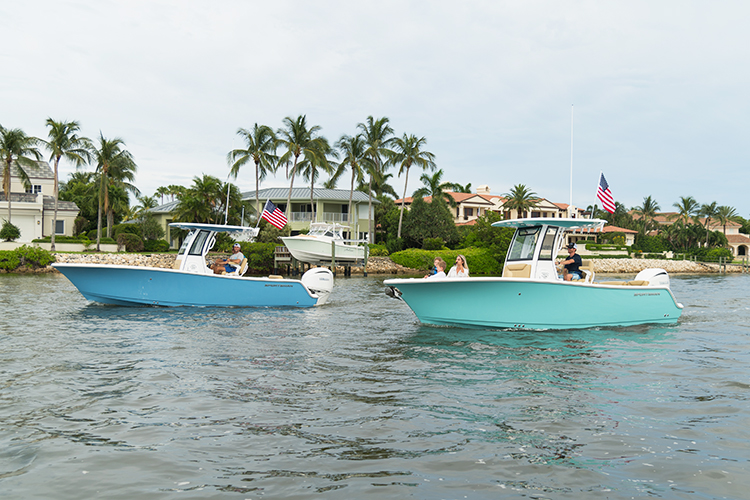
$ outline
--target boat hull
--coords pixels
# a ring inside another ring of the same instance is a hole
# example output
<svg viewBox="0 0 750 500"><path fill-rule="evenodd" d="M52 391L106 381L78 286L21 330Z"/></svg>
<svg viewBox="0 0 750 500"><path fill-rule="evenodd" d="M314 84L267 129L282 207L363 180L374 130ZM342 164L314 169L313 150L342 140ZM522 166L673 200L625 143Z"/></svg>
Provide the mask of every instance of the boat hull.
<svg viewBox="0 0 750 500"><path fill-rule="evenodd" d="M675 323L682 313L682 305L677 303L668 287L626 286L500 278L437 279L390 279L383 283L396 289L421 322L438 325L520 329L565 329L604 326L625 326L649 323Z"/></svg>
<svg viewBox="0 0 750 500"><path fill-rule="evenodd" d="M321 239L316 237L300 235L300 236L285 237L281 238L287 248L293 257L298 261L307 263L328 262L332 262L332 240ZM343 263L363 261L365 256L365 247L361 246L348 245L337 242L335 243L335 261L338 263Z"/></svg>
<svg viewBox="0 0 750 500"><path fill-rule="evenodd" d="M99 264L52 264L55 268L68 278L86 299L107 304L135 306L142 305L219 307L308 307L316 305L318 297L310 292L300 281L294 280L194 274L178 270L146 267L103 265Z"/></svg>

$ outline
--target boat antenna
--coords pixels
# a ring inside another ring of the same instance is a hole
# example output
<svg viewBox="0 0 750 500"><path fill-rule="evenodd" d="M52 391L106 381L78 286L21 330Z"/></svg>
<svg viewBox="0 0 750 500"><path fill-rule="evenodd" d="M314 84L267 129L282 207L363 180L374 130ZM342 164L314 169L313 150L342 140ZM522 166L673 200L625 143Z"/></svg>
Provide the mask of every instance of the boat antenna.
<svg viewBox="0 0 750 500"><path fill-rule="evenodd" d="M572 103L571 108L571 135L570 158L570 187L569 204L571 210L573 207L573 114L574 106Z"/></svg>

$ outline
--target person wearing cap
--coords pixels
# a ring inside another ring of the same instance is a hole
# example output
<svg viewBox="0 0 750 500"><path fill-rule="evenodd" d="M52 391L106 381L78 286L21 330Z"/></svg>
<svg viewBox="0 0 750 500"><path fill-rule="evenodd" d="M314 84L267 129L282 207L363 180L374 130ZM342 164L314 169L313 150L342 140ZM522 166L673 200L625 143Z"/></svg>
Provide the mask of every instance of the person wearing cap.
<svg viewBox="0 0 750 500"><path fill-rule="evenodd" d="M582 273L579 268L582 264L582 259L576 252L577 247L575 243L570 243L567 247L569 258L559 263L564 266L564 280L569 281L582 279Z"/></svg>
<svg viewBox="0 0 750 500"><path fill-rule="evenodd" d="M245 258L241 251L240 243L235 243L233 246L233 254L227 259L217 259L212 267L213 272L216 274L220 274L223 272L232 272L241 265L244 258Z"/></svg>

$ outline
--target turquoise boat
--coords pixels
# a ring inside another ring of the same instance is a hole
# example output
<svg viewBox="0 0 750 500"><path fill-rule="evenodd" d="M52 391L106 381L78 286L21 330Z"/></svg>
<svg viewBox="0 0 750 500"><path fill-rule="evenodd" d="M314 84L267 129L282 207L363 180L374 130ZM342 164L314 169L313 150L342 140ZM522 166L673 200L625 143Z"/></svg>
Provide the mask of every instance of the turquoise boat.
<svg viewBox="0 0 750 500"><path fill-rule="evenodd" d="M492 226L516 228L507 254L502 277L423 279L385 279L387 294L405 301L423 324L506 329L526 329L537 330L587 328L601 326L626 326L649 323L666 324L678 322L684 306L677 302L670 289L668 273L662 269L645 269L631 281L596 281L594 271L584 268L585 279L565 282L558 274L555 259L565 243L565 230L579 229L588 230L603 227L605 221L597 219L530 218L495 222Z"/></svg>
<svg viewBox="0 0 750 500"><path fill-rule="evenodd" d="M247 258L243 261L240 269L233 273L217 275L207 266L206 255L215 243L216 234L222 232L232 233L236 240L252 240L257 234L257 229L238 226L192 223L173 223L169 226L190 231L179 251L172 269L138 266L64 263L57 263L52 265L70 280L87 300L108 304L132 306L146 305L165 306L233 307L308 307L325 304L333 288L333 276L331 270L324 268L313 268L307 271L300 280L284 279L280 276L256 277L242 277L247 267Z"/></svg>

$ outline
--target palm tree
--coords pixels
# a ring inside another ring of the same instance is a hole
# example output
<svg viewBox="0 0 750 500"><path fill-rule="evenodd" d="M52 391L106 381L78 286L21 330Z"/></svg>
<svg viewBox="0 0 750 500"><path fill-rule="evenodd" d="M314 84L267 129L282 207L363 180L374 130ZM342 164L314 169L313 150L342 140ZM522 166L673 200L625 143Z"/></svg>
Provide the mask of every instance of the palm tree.
<svg viewBox="0 0 750 500"><path fill-rule="evenodd" d="M93 151L93 157L97 164L96 171L99 175L100 187L99 205L97 219L97 252L100 248L102 207L108 218L108 237L111 236L113 217L109 201L109 188L115 184L125 184L125 180L133 180L137 167L130 153L123 148L124 144L123 140L119 138L107 139L100 132L99 147ZM128 184L130 190L138 190L133 186Z"/></svg>
<svg viewBox="0 0 750 500"><path fill-rule="evenodd" d="M256 206L256 212L259 217L261 212L258 192L260 182L264 180L267 174L276 172L278 157L276 156L277 140L273 130L267 126L255 123L251 131L243 128L238 129L237 134L242 137L247 145L247 149L236 149L228 152L227 159L231 166L230 174L236 179L241 167L251 161L255 164L255 172L256 188L255 192Z"/></svg>
<svg viewBox="0 0 750 500"><path fill-rule="evenodd" d="M454 191L452 192L461 193L471 193L471 183L469 183L464 186L459 183L445 183L445 186L448 187Z"/></svg>
<svg viewBox="0 0 750 500"><path fill-rule="evenodd" d="M59 192L59 160L64 157L79 167L91 161L91 143L89 139L77 135L81 125L76 121L67 122L65 121L57 122L48 117L46 124L50 129L48 133L49 141L41 141L50 153L50 160L54 166L54 208L51 237L51 251L55 252L55 242Z"/></svg>
<svg viewBox="0 0 750 500"><path fill-rule="evenodd" d="M723 227L723 233L726 237L726 227L727 223L731 221L735 222L739 222L741 219L734 207L726 206L719 206L715 215L716 219Z"/></svg>
<svg viewBox="0 0 750 500"><path fill-rule="evenodd" d="M11 167L15 161L16 169L19 177L24 186L28 187L30 183L28 176L24 168L26 166L34 166L35 160L39 160L43 157L36 147L41 141L37 138L32 136L28 136L20 129L5 129L0 124L0 157L3 163L3 191L8 204L8 217L7 222L11 224Z"/></svg>
<svg viewBox="0 0 750 500"><path fill-rule="evenodd" d="M329 144L325 138L320 137L319 145L318 146L320 154L310 160L299 165L301 171L305 179L310 181L310 204L312 212L312 222L316 222L316 208L313 197L314 183L318 178L320 170L328 174L332 174L336 168L336 164L328 159L329 154L332 157L337 158L338 154Z"/></svg>
<svg viewBox="0 0 750 500"><path fill-rule="evenodd" d="M503 207L509 210L516 209L519 218L522 218L522 213L527 211L537 206L538 200L538 195L522 184L517 184L512 188L510 192L502 195L506 198L506 200Z"/></svg>
<svg viewBox="0 0 750 500"><path fill-rule="evenodd" d="M368 116L366 123L359 123L357 126L362 132L367 148L365 154L371 161L368 166L369 182L367 191L369 199L368 204L368 210L369 228L368 237L370 243L374 243L374 217L369 214L373 214L372 205L373 182L385 174L384 170L387 165L387 160L394 153L389 149L394 140L394 131L390 125L388 117L383 117L376 120L372 116Z"/></svg>
<svg viewBox="0 0 750 500"><path fill-rule="evenodd" d="M160 187L156 189L154 196L155 197L160 197L161 203L162 204L164 204L164 196L170 194L169 188L165 186L160 186Z"/></svg>
<svg viewBox="0 0 750 500"><path fill-rule="evenodd" d="M645 197L644 197L642 205L634 207L634 212L642 218L643 228L644 234L649 232L653 227L653 220L660 209L659 205L650 195Z"/></svg>
<svg viewBox="0 0 750 500"><path fill-rule="evenodd" d="M402 199L397 237L401 238L402 221L408 182L408 176L409 170L412 165L419 167L423 170L434 170L436 167L434 154L430 152L421 150L427 142L425 137L418 138L414 135L408 135L405 133L402 138L397 138L393 141L394 149L390 159L391 163L399 166L398 171L399 178L401 173L405 173L405 178L404 195Z"/></svg>
<svg viewBox="0 0 750 500"><path fill-rule="evenodd" d="M672 216L672 218L679 217L682 219L684 225L688 224L692 216L696 214L699 208L698 202L691 196L681 196L679 202L674 203L673 206L678 209L678 213L676 216Z"/></svg>
<svg viewBox="0 0 750 500"><path fill-rule="evenodd" d="M398 198L398 195L394 188L388 183L389 179L393 177L393 173L381 173L376 175L372 176L371 181L359 183L356 189L361 192L374 194L376 199L380 199L385 195L389 195L394 199Z"/></svg>
<svg viewBox="0 0 750 500"><path fill-rule="evenodd" d="M698 217L705 217L706 239L705 246L708 247L708 243L710 231L709 227L712 219L716 217L718 210L717 203L715 201L709 204L702 204L698 213Z"/></svg>
<svg viewBox="0 0 750 500"><path fill-rule="evenodd" d="M179 201L175 210L175 220L186 222L195 222L210 223L216 221L221 214L222 199L225 195L226 187L219 178L204 173L201 177L194 177L192 186L184 191L179 197Z"/></svg>
<svg viewBox="0 0 750 500"><path fill-rule="evenodd" d="M425 173L421 175L420 180L423 182L424 186L418 189L413 193L413 197L420 197L431 196L433 200L444 200L452 207L456 207L457 204L454 198L443 189L444 187L448 187L449 183L442 183L443 170L440 169L431 176Z"/></svg>
<svg viewBox="0 0 750 500"><path fill-rule="evenodd" d="M139 203L138 205L134 206L130 218L137 218L141 213L158 206L158 203L155 196L139 196L136 198Z"/></svg>
<svg viewBox="0 0 750 500"><path fill-rule="evenodd" d="M334 187L336 181L343 173L348 165L352 171L348 209L349 224L352 224L352 204L355 181L362 182L367 169L372 167L370 157L366 156L366 152L367 146L361 134L354 136L343 135L335 145L337 149L341 152L342 160L339 164L338 168L331 178ZM351 231L355 231L354 226Z"/></svg>
<svg viewBox="0 0 750 500"><path fill-rule="evenodd" d="M183 195L186 190L187 189L180 185L170 185L166 187L171 198L171 202L175 200L175 197L179 197Z"/></svg>
<svg viewBox="0 0 750 500"><path fill-rule="evenodd" d="M305 115L301 115L294 119L288 117L284 118L283 122L286 128L277 130L278 143L285 147L286 151L279 159L279 163L287 165L287 177L290 181L290 185L286 209L287 218L291 221L291 201L294 179L298 172L298 168L305 168L310 162L318 165L327 164L326 154L331 150L326 139L322 137L316 137L320 130L321 126L313 126L308 128ZM291 173L288 170L288 165L293 161ZM311 188L311 206L312 204L312 186Z"/></svg>

